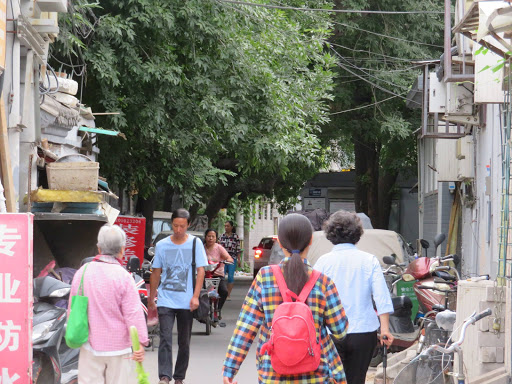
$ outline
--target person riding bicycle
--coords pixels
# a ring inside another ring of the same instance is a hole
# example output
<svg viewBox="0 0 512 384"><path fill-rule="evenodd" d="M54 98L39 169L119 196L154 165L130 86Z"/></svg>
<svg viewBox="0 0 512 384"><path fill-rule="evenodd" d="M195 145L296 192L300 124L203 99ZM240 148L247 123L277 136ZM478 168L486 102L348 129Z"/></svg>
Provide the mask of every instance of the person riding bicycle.
<svg viewBox="0 0 512 384"><path fill-rule="evenodd" d="M205 249L209 265L212 264L218 263L218 265L213 271L213 277L220 278L218 289L219 299L218 306L219 316L213 320L217 321L221 319L220 312L228 296L228 291L225 280L225 275L224 264L220 261L226 261L233 264L233 258L231 257L223 246L217 243L218 235L214 229L209 228L205 232Z"/></svg>

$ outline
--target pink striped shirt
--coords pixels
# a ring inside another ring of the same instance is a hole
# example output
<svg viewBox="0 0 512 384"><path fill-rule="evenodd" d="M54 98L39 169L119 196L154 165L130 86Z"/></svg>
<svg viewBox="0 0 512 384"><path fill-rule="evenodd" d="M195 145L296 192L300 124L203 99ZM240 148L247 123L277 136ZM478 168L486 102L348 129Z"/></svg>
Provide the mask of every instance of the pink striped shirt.
<svg viewBox="0 0 512 384"><path fill-rule="evenodd" d="M227 260L230 256L226 249L221 245L215 242L211 248L204 247L206 252L209 264L217 263L222 260ZM225 273L224 272L224 264L220 264L215 271L213 275L216 276L224 277Z"/></svg>
<svg viewBox="0 0 512 384"><path fill-rule="evenodd" d="M148 340L147 327L139 296L133 278L126 269L122 267L116 259L110 256L100 255L98 261L89 262L84 278L84 295L88 297L89 343L94 350L101 352L118 351L131 347L131 340L128 328L133 325L137 328L141 344L147 344ZM84 267L83 265L76 273L73 279L70 298L77 293Z"/></svg>

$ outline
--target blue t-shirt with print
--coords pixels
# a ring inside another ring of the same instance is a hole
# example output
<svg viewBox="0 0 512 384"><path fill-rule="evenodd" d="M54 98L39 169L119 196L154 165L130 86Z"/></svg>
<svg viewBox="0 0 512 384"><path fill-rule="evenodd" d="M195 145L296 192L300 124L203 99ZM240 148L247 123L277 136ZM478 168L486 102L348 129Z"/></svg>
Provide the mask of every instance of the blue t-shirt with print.
<svg viewBox="0 0 512 384"><path fill-rule="evenodd" d="M165 238L157 243L152 268L161 268L161 282L158 288L158 298L157 303L158 307L165 307L175 309L190 309L190 301L193 295L192 274L192 253L193 241L196 240L196 250L195 254L196 268L203 267L208 265L206 253L202 242L193 235L188 235L187 240L182 244L178 245L173 243L170 237Z"/></svg>

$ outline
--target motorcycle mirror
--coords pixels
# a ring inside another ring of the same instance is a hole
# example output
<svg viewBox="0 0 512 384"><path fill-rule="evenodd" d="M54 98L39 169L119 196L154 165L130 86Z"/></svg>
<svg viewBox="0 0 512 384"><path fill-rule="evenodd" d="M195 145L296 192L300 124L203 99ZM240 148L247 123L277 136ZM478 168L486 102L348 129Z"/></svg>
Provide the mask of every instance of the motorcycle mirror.
<svg viewBox="0 0 512 384"><path fill-rule="evenodd" d="M56 297L63 297L67 295L71 287L70 285L63 282L52 277L46 276L44 277L36 278L33 282L33 292L34 296L39 298Z"/></svg>
<svg viewBox="0 0 512 384"><path fill-rule="evenodd" d="M442 244L446 238L446 235L444 233L440 233L436 235L434 239L434 245L436 249L440 244Z"/></svg>
<svg viewBox="0 0 512 384"><path fill-rule="evenodd" d="M394 265L395 263L395 259L391 256L384 256L383 259L382 259L385 264L390 265Z"/></svg>
<svg viewBox="0 0 512 384"><path fill-rule="evenodd" d="M420 243L422 247L422 248L427 249L428 249L430 245L428 241L423 239L422 240L421 238Z"/></svg>
<svg viewBox="0 0 512 384"><path fill-rule="evenodd" d="M129 259L128 266L128 270L131 272L135 272L139 270L140 268L140 261L138 257L137 256L133 256Z"/></svg>

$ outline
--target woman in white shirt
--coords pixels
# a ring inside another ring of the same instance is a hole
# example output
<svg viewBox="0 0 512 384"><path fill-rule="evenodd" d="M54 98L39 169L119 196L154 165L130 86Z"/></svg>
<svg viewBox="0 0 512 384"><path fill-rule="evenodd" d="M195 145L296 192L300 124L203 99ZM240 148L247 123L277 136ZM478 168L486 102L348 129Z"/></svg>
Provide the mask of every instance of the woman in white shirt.
<svg viewBox="0 0 512 384"><path fill-rule="evenodd" d="M322 256L313 267L328 276L333 280L337 288L349 322L348 336L341 340L335 340L335 344L344 366L348 384L364 384L366 375L377 341L377 331L380 325L381 344L391 345L393 337L389 331L389 314L394 312L391 298L378 259L374 255L358 250L355 246L364 232L360 218L356 215L345 211L338 211L331 216L324 226L325 235L334 245L331 252ZM383 340L381 336L387 336L387 340ZM373 305L372 298L376 306L376 311Z"/></svg>

